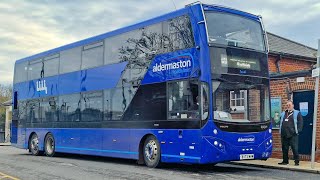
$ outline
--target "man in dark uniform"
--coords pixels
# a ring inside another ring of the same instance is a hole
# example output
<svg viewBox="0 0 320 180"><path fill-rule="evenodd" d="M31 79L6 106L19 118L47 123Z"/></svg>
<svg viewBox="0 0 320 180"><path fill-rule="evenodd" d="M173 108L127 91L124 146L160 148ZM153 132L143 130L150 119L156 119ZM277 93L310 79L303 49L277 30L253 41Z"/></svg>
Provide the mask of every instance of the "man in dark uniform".
<svg viewBox="0 0 320 180"><path fill-rule="evenodd" d="M303 125L303 121L301 113L297 110L294 109L294 105L292 101L288 100L286 106L287 104L287 110L283 112L282 112L281 116L280 125L280 132L282 144L283 161L277 164L282 165L286 165L289 163L288 154L289 147L290 145L294 156L295 164L297 167L299 164L298 143L298 136L301 131L302 131Z"/></svg>

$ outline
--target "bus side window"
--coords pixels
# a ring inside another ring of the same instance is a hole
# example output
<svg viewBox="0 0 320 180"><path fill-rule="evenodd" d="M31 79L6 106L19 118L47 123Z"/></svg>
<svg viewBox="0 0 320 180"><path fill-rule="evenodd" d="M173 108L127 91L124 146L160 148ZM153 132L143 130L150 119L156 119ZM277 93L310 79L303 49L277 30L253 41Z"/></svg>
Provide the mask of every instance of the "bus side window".
<svg viewBox="0 0 320 180"><path fill-rule="evenodd" d="M60 52L60 58L59 69L59 73L62 74L71 72L78 71L80 70L81 62L81 57L82 47L74 47L76 48L65 50Z"/></svg>
<svg viewBox="0 0 320 180"><path fill-rule="evenodd" d="M164 52L169 52L176 51L176 50L189 48L194 46L194 40L193 33L189 16L185 15L183 15L163 22L163 42Z"/></svg>
<svg viewBox="0 0 320 180"><path fill-rule="evenodd" d="M196 81L175 81L177 82L172 82L168 83L168 105L169 119L198 119L199 117L199 105L200 99L198 96L198 82Z"/></svg>
<svg viewBox="0 0 320 180"><path fill-rule="evenodd" d="M44 64L42 59L36 59L38 60L34 60L30 61L28 71L28 80L32 80L36 79L43 78L43 70Z"/></svg>
<svg viewBox="0 0 320 180"><path fill-rule="evenodd" d="M44 73L44 77L54 76L59 74L59 66L60 54L54 54L56 55L51 55L44 58L44 65L43 69Z"/></svg>

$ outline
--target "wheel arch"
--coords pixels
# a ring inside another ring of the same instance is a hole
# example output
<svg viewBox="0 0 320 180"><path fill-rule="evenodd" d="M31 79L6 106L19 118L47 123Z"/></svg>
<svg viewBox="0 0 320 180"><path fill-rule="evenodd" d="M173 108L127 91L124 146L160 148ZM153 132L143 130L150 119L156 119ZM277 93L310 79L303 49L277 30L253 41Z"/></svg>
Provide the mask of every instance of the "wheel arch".
<svg viewBox="0 0 320 180"><path fill-rule="evenodd" d="M31 132L28 138L28 151L31 152L30 149L30 144L31 136L32 138L33 134L37 134L37 133L33 131L34 132Z"/></svg>
<svg viewBox="0 0 320 180"><path fill-rule="evenodd" d="M45 141L48 135L51 134L53 138L55 138L52 132L48 131L45 135L43 140L43 144L45 144Z"/></svg>
<svg viewBox="0 0 320 180"><path fill-rule="evenodd" d="M154 136L157 140L158 139L157 136L151 133L147 133L149 134L145 134L141 139L139 143L138 156L138 164L145 164L143 154L143 148L145 140L150 136Z"/></svg>

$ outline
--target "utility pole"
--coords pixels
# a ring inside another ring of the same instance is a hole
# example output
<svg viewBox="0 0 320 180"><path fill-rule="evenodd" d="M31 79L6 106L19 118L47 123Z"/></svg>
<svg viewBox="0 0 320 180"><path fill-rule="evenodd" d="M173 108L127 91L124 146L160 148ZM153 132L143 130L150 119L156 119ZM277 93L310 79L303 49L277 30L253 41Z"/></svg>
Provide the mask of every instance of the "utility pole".
<svg viewBox="0 0 320 180"><path fill-rule="evenodd" d="M316 67L316 68L317 69L313 70L312 77L316 77L315 92L315 96L314 111L313 124L312 141L311 162L311 168L314 169L315 165L315 160L316 142L316 136L317 120L318 106L318 102L319 84L319 70L320 52L320 38L318 41L317 62Z"/></svg>

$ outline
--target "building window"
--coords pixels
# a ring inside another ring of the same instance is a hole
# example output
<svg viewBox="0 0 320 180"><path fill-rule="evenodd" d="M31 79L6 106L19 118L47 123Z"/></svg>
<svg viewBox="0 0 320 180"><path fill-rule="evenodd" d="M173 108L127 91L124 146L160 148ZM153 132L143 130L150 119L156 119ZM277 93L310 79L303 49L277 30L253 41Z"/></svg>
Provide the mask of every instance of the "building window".
<svg viewBox="0 0 320 180"><path fill-rule="evenodd" d="M244 108L246 105L246 94L247 94L246 90L241 90L239 91L230 91L230 104L231 112L242 112L246 109Z"/></svg>

